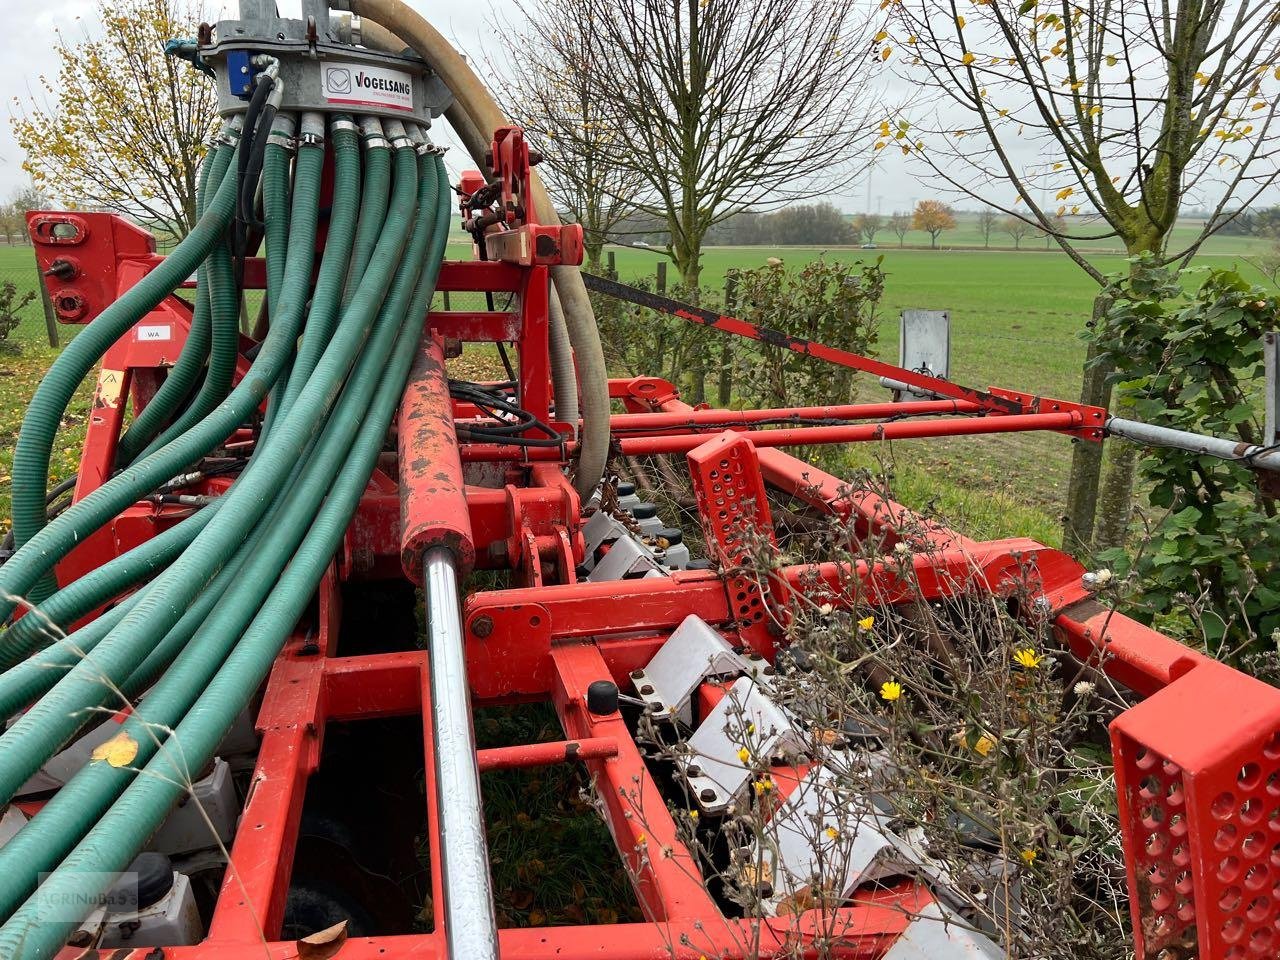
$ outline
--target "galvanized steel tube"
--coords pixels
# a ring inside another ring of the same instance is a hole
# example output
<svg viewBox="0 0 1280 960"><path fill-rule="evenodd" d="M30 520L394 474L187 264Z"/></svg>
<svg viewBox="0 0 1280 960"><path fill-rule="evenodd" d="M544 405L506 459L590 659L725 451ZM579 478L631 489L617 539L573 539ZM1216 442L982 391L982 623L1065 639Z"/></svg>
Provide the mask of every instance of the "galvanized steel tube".
<svg viewBox="0 0 1280 960"><path fill-rule="evenodd" d="M1273 471L1280 471L1280 449L1268 448L1239 441L1154 425L1121 418L1111 417L1106 424L1107 433L1144 445L1174 448L1197 454L1203 454L1226 460L1245 461L1252 467Z"/></svg>
<svg viewBox="0 0 1280 960"><path fill-rule="evenodd" d="M438 546L427 552L422 566L427 620L432 724L442 870L447 948L450 960L498 960L496 922L481 804L478 766L472 723L457 577L452 552Z"/></svg>

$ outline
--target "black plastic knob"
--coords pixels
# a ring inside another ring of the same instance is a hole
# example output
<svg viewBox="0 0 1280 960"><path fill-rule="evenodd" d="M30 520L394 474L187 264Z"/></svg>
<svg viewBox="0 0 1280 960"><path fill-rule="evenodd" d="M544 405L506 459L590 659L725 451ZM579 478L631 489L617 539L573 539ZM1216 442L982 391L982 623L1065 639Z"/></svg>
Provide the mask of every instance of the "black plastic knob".
<svg viewBox="0 0 1280 960"><path fill-rule="evenodd" d="M616 712L618 708L618 688L613 682L606 680L600 680L591 683L587 688L586 701L588 710L594 715L606 715Z"/></svg>

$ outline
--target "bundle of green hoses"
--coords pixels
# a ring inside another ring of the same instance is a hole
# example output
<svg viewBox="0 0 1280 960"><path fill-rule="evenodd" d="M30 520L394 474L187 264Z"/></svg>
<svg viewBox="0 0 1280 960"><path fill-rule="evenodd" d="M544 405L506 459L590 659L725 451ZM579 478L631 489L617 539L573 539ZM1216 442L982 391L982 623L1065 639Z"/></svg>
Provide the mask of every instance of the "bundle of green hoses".
<svg viewBox="0 0 1280 960"><path fill-rule="evenodd" d="M0 852L0 956L41 958L55 954L75 925L42 903L90 903L147 842L258 689L337 549L386 439L435 285L447 238L449 195L443 162L416 125L315 114L292 117L262 109L252 131L230 121L202 170L198 225L174 252L78 335L54 363L31 403L15 453L13 515L16 552L0 569L0 604L7 619L19 603L36 605L0 632L0 716L14 717L0 739L0 804L103 710L135 706L122 728L139 752L129 765L88 764ZM197 286L191 335L167 380L121 440L114 477L52 520L46 519L45 496L53 438L75 388L111 345L195 269ZM266 416L246 466L224 495L175 526L59 590L51 580L52 567L78 543L131 504L188 470L255 417L265 400ZM240 162L250 139L260 160L270 327L247 372L233 387L242 292L235 259L244 201L258 189L256 164ZM334 157L333 205L318 271L313 262L326 142ZM115 598L112 609L65 637L59 630Z"/></svg>

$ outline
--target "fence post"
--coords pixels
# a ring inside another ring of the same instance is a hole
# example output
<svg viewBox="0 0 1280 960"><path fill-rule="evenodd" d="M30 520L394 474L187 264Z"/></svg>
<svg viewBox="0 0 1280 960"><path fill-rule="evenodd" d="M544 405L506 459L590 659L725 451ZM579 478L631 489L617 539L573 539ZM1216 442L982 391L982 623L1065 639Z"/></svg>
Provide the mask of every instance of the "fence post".
<svg viewBox="0 0 1280 960"><path fill-rule="evenodd" d="M667 261L661 260L656 263L656 292L664 296L667 289Z"/></svg>
<svg viewBox="0 0 1280 960"><path fill-rule="evenodd" d="M43 274L37 265L37 286L41 296L49 346L56 349L59 345L59 340L56 316L50 294Z"/></svg>
<svg viewBox="0 0 1280 960"><path fill-rule="evenodd" d="M607 276L613 280L617 280L616 257L615 251L611 250L607 252Z"/></svg>
<svg viewBox="0 0 1280 960"><path fill-rule="evenodd" d="M733 360L733 347L732 338L722 336L718 384L718 402L720 407L728 407L731 401ZM736 304L738 281L737 269L731 269L726 272L724 288L724 314L731 316L736 312Z"/></svg>

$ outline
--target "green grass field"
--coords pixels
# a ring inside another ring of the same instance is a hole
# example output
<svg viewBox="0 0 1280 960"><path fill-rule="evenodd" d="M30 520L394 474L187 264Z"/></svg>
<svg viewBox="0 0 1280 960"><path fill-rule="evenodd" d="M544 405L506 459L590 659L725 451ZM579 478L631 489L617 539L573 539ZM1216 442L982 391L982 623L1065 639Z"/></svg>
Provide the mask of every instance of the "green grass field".
<svg viewBox="0 0 1280 960"><path fill-rule="evenodd" d="M822 254L843 260L882 257L887 277L878 348L879 356L895 363L898 355L898 313L908 307L950 310L952 326L952 379L975 386L995 385L1068 399L1078 398L1084 346L1078 335L1089 313L1096 285L1061 252L1046 252L1039 240L1018 251L900 249L882 244L879 250L746 247L709 248L704 255L704 284L718 287L728 267L757 267L774 255L795 268ZM915 506L933 502L959 526L976 536L1029 535L1055 543L1070 459L1070 441L1058 435L1025 434L897 443L881 449L861 448L851 453L851 464L892 463L899 497ZM8 465L27 401L55 352L45 346L45 328L38 300L23 310L23 321L13 338L22 351L0 354L0 514L8 524ZM1216 236L1205 246L1197 265L1237 265L1256 280L1262 276L1244 259L1261 251L1259 240ZM75 469L89 384L85 385L68 415L66 434L55 450L55 480ZM37 280L29 247L0 248L0 277L28 290ZM618 272L623 281L653 274L660 255L648 249L613 248ZM1102 254L1093 259L1106 273L1122 270L1125 261L1120 255ZM881 399L886 393L869 377L860 388L859 398ZM468 243L460 240L450 244L450 257L469 257ZM78 328L60 326L64 343ZM953 239L969 241L963 223Z"/></svg>
<svg viewBox="0 0 1280 960"><path fill-rule="evenodd" d="M993 385L1071 400L1078 399L1086 344L1078 336L1090 314L1096 284L1061 252L936 251L887 248L870 251L839 248L826 251L826 256L842 260L881 257L887 276L877 352L884 360L898 361L899 312L907 307L950 310L952 330L952 379L973 386ZM859 461L890 457L897 466L898 479L921 499L935 492L978 514L966 518L985 530L1017 515L1011 532L1036 534L1056 541L1059 511L1064 499L1070 459L1070 440L1055 434L1012 435L898 442L890 450L860 451ZM710 249L703 260L706 285L719 286L727 268L760 266L771 255L797 267L824 253L818 249L739 247ZM617 249L614 255L621 280L652 275L657 255L645 250ZM1240 255L1217 250L1215 242L1196 265L1235 266L1261 282L1261 274ZM1126 261L1117 254L1092 259L1106 273L1121 271ZM860 388L860 399L884 398L887 394L869 377Z"/></svg>

